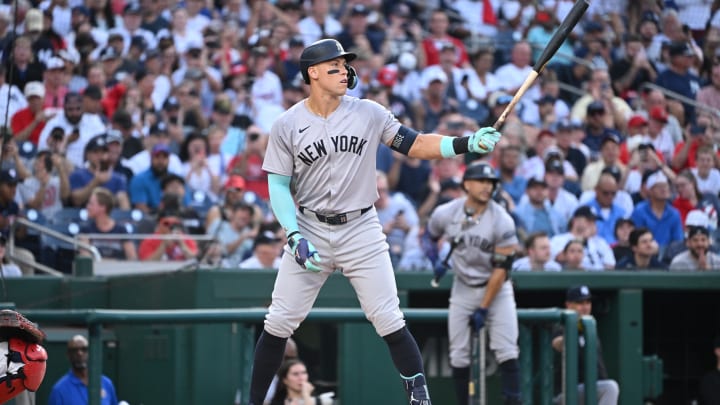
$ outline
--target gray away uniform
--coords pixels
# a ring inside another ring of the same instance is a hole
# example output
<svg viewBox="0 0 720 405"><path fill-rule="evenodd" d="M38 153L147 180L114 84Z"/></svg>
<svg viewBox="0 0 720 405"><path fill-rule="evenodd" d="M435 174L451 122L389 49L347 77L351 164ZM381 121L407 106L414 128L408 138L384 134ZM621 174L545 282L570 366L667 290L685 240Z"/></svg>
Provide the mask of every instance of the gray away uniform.
<svg viewBox="0 0 720 405"><path fill-rule="evenodd" d="M297 264L287 245L275 283L271 304L265 322L265 330L278 337L289 337L308 314L324 282L334 270L341 270L353 286L363 310L381 337L405 327L397 295L397 290L385 236L373 205L378 198L376 179L376 152L380 142L387 143L396 136L401 125L387 109L372 101L343 96L340 106L326 119L309 111L303 101L293 106L276 121L272 127L263 167L269 173L293 177L296 191L295 198L300 208L296 213L300 233L315 245L322 259L322 273L309 272ZM319 220L316 214L328 216L347 212L347 222L331 226Z"/></svg>
<svg viewBox="0 0 720 405"><path fill-rule="evenodd" d="M461 241L451 255L454 278L450 299L448 325L450 349L450 363L452 367L461 368L471 365L471 329L469 325L471 315L481 304L485 291L485 286L492 272L491 260L495 247L506 247L518 244L514 222L512 218L503 207L493 201L489 202L486 210L471 223L466 225L466 215L463 209L467 198L463 197L437 207L431 216L428 225L429 233L434 236L443 236L448 240L453 240L458 234L462 234ZM498 363L517 358L520 352L517 345L518 329L516 306L512 284L507 280L498 292L488 309L488 315L485 323L490 341L490 348L494 353Z"/></svg>

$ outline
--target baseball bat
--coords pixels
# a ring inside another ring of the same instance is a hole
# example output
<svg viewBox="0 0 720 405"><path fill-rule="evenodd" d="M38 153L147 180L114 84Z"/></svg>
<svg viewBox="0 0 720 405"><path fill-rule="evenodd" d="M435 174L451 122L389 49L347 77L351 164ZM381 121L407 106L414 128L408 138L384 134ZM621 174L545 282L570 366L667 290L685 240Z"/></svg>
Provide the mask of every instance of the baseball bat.
<svg viewBox="0 0 720 405"><path fill-rule="evenodd" d="M571 32L590 5L589 0L577 0L569 13L552 37L538 59L533 67L533 71L530 73L521 86L514 95L511 101L504 110L493 126L498 131L503 125L508 115L526 92L533 84L536 78L541 74L545 67Z"/></svg>

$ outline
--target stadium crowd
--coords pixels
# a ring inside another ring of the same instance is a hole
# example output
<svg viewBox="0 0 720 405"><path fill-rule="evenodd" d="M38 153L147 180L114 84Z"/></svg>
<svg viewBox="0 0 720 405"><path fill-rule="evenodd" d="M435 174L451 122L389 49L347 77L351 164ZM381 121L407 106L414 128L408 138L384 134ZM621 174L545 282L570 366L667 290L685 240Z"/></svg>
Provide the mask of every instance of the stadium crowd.
<svg viewBox="0 0 720 405"><path fill-rule="evenodd" d="M0 183L0 229L7 238L14 217L20 216L67 234L179 234L178 238L150 238L129 243L113 238L88 239L105 258L140 260L200 260L235 268L275 268L286 237L268 207L267 175L261 169L265 147L274 118L308 94L298 70L302 49L320 38L331 37L359 56L353 63L361 83L347 93L386 105L406 126L459 137L493 124L532 69L534 62L574 3L570 0L277 0L273 1L73 0L19 1L0 6L0 125L4 125ZM410 159L383 146L377 152L378 211L398 272L431 269L418 238L433 207L463 195L462 172L471 160L485 160L495 167L501 184L494 197L512 214L526 248L515 270L719 270L720 258L715 252L720 204L720 0L608 0L595 2L539 78L504 122L502 139L492 154L462 156L433 162ZM69 272L74 251L64 256L62 243L22 227L15 227L14 244L42 263ZM210 236L212 244L196 243L188 234Z"/></svg>

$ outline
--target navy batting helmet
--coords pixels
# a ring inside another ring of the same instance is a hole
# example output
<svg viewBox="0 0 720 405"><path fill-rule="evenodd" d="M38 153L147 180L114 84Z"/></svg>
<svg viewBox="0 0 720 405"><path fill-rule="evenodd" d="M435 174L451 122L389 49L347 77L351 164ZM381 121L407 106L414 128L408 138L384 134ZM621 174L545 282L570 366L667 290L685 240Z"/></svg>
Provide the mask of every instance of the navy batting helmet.
<svg viewBox="0 0 720 405"><path fill-rule="evenodd" d="M485 163L474 163L466 167L463 177L463 181L468 180L476 180L487 179L496 183L500 180L495 171L489 164Z"/></svg>
<svg viewBox="0 0 720 405"><path fill-rule="evenodd" d="M333 39L323 39L313 43L304 49L301 55L299 64L302 76L306 84L310 83L308 72L308 68L316 64L340 57L344 57L347 63L353 60L358 56L354 53L345 51L340 43ZM352 89L357 83L355 71L347 64L348 72L348 87Z"/></svg>

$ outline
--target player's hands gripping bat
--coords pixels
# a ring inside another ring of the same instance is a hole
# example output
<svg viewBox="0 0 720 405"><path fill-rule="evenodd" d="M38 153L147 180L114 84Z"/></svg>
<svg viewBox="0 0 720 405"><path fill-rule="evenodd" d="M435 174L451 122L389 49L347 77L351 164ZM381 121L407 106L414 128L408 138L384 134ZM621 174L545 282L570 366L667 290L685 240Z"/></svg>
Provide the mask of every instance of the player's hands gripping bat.
<svg viewBox="0 0 720 405"><path fill-rule="evenodd" d="M487 317L488 312L488 308L477 308L473 313L470 320L470 324L474 331L478 332L484 327L485 321Z"/></svg>
<svg viewBox="0 0 720 405"><path fill-rule="evenodd" d="M511 101L504 110L493 126L494 128L499 129L502 127L508 115L541 73L574 28L590 5L589 0L576 0L575 4L567 16L562 22L550 40L533 67L533 69L524 82L514 95ZM488 154L489 150L480 152ZM483 149L484 144L479 147Z"/></svg>
<svg viewBox="0 0 720 405"><path fill-rule="evenodd" d="M469 151L475 153L488 153L492 151L497 143L500 139L501 135L496 128L490 127L485 127L480 129L470 136L468 147Z"/></svg>
<svg viewBox="0 0 720 405"><path fill-rule="evenodd" d="M317 250L313 245L313 244L303 237L300 233L296 231L288 235L288 244L291 249L297 263L307 270L314 272L320 272L322 269L318 266L322 261Z"/></svg>

